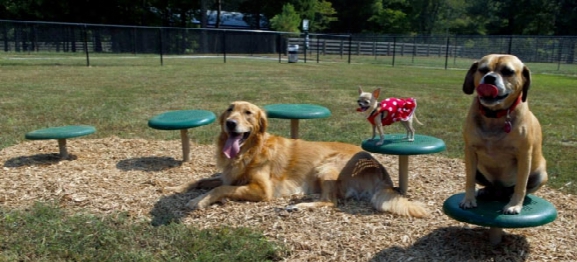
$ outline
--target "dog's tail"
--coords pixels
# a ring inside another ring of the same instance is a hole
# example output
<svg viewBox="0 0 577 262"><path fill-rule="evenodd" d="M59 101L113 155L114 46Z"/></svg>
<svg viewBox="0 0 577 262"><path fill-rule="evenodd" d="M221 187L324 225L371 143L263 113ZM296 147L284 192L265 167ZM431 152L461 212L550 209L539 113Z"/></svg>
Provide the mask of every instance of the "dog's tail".
<svg viewBox="0 0 577 262"><path fill-rule="evenodd" d="M413 113L413 118L416 122L417 123L420 125L422 125L424 124L420 122L416 116L416 113Z"/></svg>
<svg viewBox="0 0 577 262"><path fill-rule="evenodd" d="M416 217L420 218L422 217L426 217L429 213L422 203L410 201L396 192L393 188L390 187L379 190L372 196L371 202L375 208L379 211L384 212L390 212L399 215Z"/></svg>

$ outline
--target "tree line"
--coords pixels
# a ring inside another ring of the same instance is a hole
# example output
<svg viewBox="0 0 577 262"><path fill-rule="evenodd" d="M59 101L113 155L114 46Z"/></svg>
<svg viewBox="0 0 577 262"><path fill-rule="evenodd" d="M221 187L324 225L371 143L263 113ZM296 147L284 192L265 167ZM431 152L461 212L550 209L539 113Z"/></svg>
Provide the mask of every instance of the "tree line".
<svg viewBox="0 0 577 262"><path fill-rule="evenodd" d="M301 22L304 18L310 21L310 32L323 33L378 34L426 35L456 34L463 35L577 35L577 0L478 0L472 1L458 0L270 0L68 0L0 0L0 19L15 20L150 26L207 27L207 11L211 10L220 13L224 11L243 13L245 21L254 29L261 29L264 23L270 30L297 32L301 30ZM221 21L217 20L215 27L219 27ZM201 23L193 23L194 19Z"/></svg>

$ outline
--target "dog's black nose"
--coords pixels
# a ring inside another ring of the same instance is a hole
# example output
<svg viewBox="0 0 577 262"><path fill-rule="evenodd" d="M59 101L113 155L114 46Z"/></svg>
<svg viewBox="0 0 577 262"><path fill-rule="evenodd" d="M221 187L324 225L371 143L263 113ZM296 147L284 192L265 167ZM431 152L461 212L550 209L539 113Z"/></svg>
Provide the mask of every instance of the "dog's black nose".
<svg viewBox="0 0 577 262"><path fill-rule="evenodd" d="M484 78L483 83L488 84L493 84L494 86L496 79L497 78L493 75L488 75L484 76Z"/></svg>
<svg viewBox="0 0 577 262"><path fill-rule="evenodd" d="M237 126L237 122L234 120L229 120L231 119L227 120L226 121L226 127L230 130L234 130L236 127Z"/></svg>

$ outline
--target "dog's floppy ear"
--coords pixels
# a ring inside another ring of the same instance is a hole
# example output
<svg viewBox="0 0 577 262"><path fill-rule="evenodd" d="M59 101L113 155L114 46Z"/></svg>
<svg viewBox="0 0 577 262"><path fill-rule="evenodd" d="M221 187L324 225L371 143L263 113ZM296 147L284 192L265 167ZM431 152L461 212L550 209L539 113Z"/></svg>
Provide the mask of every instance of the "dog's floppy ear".
<svg viewBox="0 0 577 262"><path fill-rule="evenodd" d="M225 111L224 111L219 115L218 120L218 124L223 125L225 120L225 118L224 120L226 114L233 106L233 104L230 104Z"/></svg>
<svg viewBox="0 0 577 262"><path fill-rule="evenodd" d="M478 62L474 62L476 63L473 63L468 71L466 76L464 80L463 87L463 92L466 94L471 94L474 92L475 86L474 80L475 74L478 68Z"/></svg>
<svg viewBox="0 0 577 262"><path fill-rule="evenodd" d="M522 75L524 79L523 90L522 101L525 102L527 98L529 88L531 84L531 74L529 69L526 65L525 67L524 65Z"/></svg>
<svg viewBox="0 0 577 262"><path fill-rule="evenodd" d="M378 88L376 89L372 92L373 98L377 99L378 98L380 94L381 88Z"/></svg>
<svg viewBox="0 0 577 262"><path fill-rule="evenodd" d="M259 110L258 117L258 122L259 126L258 131L260 133L265 133L267 129L268 125L267 113L263 110Z"/></svg>

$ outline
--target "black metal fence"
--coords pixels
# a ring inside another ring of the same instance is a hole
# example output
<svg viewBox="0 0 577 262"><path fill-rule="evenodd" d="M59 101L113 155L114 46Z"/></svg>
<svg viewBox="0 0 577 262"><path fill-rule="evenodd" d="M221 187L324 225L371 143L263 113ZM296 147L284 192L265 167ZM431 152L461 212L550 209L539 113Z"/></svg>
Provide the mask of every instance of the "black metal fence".
<svg viewBox="0 0 577 262"><path fill-rule="evenodd" d="M15 21L0 20L0 50L7 54L55 54L80 55L86 58L86 64L90 65L90 56L105 54L146 54L159 55L161 65L163 56L198 56L215 55L223 58L226 63L226 56L254 56L265 57L284 62L288 45L298 45L299 62L335 62L382 63L394 65L407 65L460 68L470 65L470 61L491 53L504 53L518 55L524 62L549 64L560 71L562 65L570 71L577 70L577 36L467 36L463 35L451 36L407 36L355 35L299 34L282 32L243 30L122 26L108 25Z"/></svg>

